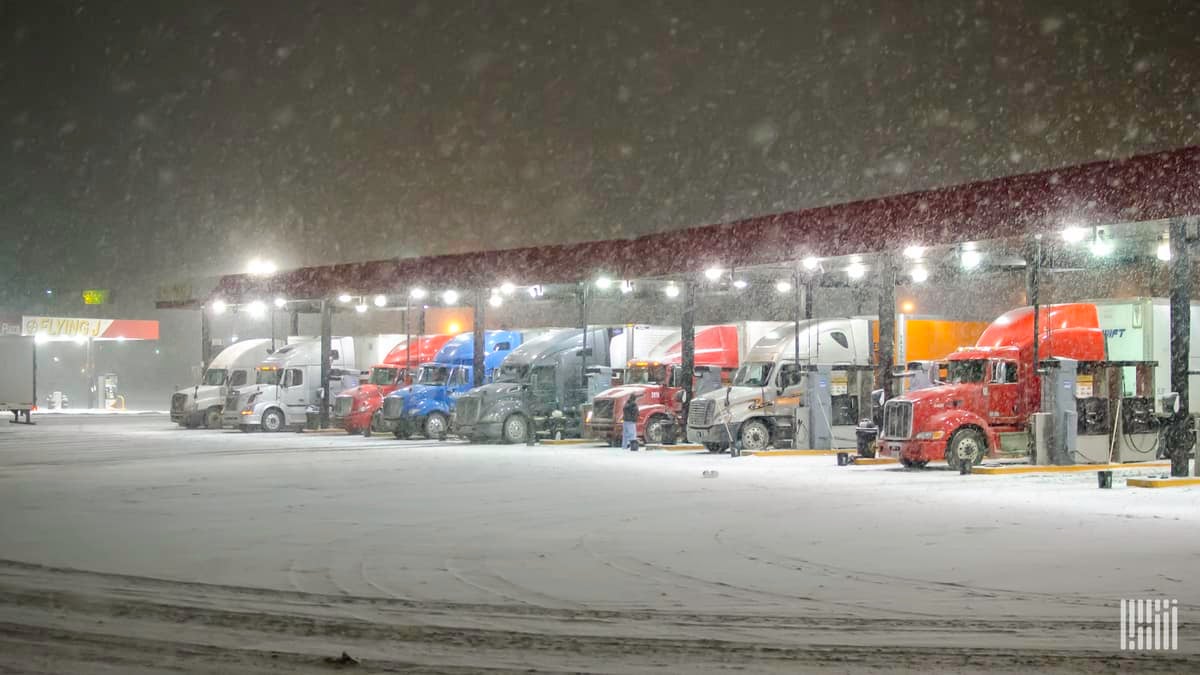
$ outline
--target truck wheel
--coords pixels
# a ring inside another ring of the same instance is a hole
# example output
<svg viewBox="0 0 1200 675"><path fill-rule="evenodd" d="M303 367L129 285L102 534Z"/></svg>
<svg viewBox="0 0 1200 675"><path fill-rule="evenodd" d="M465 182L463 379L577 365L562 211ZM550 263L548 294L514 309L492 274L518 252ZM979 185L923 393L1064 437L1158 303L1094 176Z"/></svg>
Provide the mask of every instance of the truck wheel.
<svg viewBox="0 0 1200 675"><path fill-rule="evenodd" d="M502 431L503 441L510 444L524 443L527 439L528 432L529 428L527 419L522 415L518 413L510 416L504 422Z"/></svg>
<svg viewBox="0 0 1200 675"><path fill-rule="evenodd" d="M449 426L447 417L443 414L439 412L432 412L427 416L423 426L423 432L427 439L438 439L443 437L448 431Z"/></svg>
<svg viewBox="0 0 1200 675"><path fill-rule="evenodd" d="M284 425L284 419L282 413L277 409L272 408L266 411L263 415L261 422L261 426L264 431L273 432L281 431Z"/></svg>
<svg viewBox="0 0 1200 675"><path fill-rule="evenodd" d="M207 412L205 417L204 426L209 429L222 429L222 416L219 408L210 408Z"/></svg>
<svg viewBox="0 0 1200 675"><path fill-rule="evenodd" d="M983 436L979 431L969 428L963 428L954 433L947 446L946 455L946 460L951 469L957 470L965 463L976 465L980 463L986 453L986 442Z"/></svg>
<svg viewBox="0 0 1200 675"><path fill-rule="evenodd" d="M723 449L721 445L717 443L709 443L704 445L708 452L713 453L721 453Z"/></svg>
<svg viewBox="0 0 1200 675"><path fill-rule="evenodd" d="M657 415L651 417L646 423L644 435L647 444L662 444L665 440L665 429L666 417L661 415Z"/></svg>
<svg viewBox="0 0 1200 675"><path fill-rule="evenodd" d="M761 420L757 419L753 419L742 425L740 433L741 444L742 450L751 452L765 450L770 443L770 431L767 425Z"/></svg>
<svg viewBox="0 0 1200 675"><path fill-rule="evenodd" d="M397 422L393 430L393 434L396 439L403 440L410 438L406 425L402 422Z"/></svg>

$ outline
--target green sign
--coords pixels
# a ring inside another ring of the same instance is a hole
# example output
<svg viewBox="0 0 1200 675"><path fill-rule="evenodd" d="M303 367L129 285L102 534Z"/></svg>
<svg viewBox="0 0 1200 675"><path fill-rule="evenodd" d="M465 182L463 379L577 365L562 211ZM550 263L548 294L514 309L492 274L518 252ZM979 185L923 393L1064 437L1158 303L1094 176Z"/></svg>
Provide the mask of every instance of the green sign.
<svg viewBox="0 0 1200 675"><path fill-rule="evenodd" d="M106 289L90 289L82 291L82 298L85 305L101 305L107 303L109 296L109 291Z"/></svg>

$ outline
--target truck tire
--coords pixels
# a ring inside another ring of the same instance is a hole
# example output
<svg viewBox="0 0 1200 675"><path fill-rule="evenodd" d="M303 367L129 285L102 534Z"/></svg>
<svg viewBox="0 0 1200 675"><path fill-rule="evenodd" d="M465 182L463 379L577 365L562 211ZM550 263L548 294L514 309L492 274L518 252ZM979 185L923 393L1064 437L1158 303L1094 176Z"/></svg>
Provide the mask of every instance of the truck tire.
<svg viewBox="0 0 1200 675"><path fill-rule="evenodd" d="M502 442L510 444L524 443L527 439L529 429L527 417L517 412L505 419L502 429Z"/></svg>
<svg viewBox="0 0 1200 675"><path fill-rule="evenodd" d="M750 452L764 450L770 445L771 436L769 428L766 423L759 419L752 419L742 425L739 436L741 441L741 450Z"/></svg>
<svg viewBox="0 0 1200 675"><path fill-rule="evenodd" d="M439 412L432 412L426 418L423 427L424 433L427 439L437 439L441 438L447 434L449 430L449 425L447 417L443 414Z"/></svg>
<svg viewBox="0 0 1200 675"><path fill-rule="evenodd" d="M216 429L218 430L222 428L222 416L220 408L213 407L206 412L204 426L209 429Z"/></svg>
<svg viewBox="0 0 1200 675"><path fill-rule="evenodd" d="M401 440L405 440L409 438L409 434L405 425L401 422L397 422L395 427L393 429L393 434L396 439Z"/></svg>
<svg viewBox="0 0 1200 675"><path fill-rule="evenodd" d="M646 422L644 434L646 444L662 444L666 440L664 427L667 419L664 415L654 415Z"/></svg>
<svg viewBox="0 0 1200 675"><path fill-rule="evenodd" d="M277 432L282 430L284 426L284 418L282 412L274 407L264 412L261 422L261 427L263 431L272 432Z"/></svg>
<svg viewBox="0 0 1200 675"><path fill-rule="evenodd" d="M964 462L974 465L979 465L987 451L986 440L980 432L971 428L963 428L955 432L947 445L946 460L951 469L958 470Z"/></svg>
<svg viewBox="0 0 1200 675"><path fill-rule="evenodd" d="M704 445L708 452L716 454L720 453L724 450L721 445L717 443L709 443Z"/></svg>

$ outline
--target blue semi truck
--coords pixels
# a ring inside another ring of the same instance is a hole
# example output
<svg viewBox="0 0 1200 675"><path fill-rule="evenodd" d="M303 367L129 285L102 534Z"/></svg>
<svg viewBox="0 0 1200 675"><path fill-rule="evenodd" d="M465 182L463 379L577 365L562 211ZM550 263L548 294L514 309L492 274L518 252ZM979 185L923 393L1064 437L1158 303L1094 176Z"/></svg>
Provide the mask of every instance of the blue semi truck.
<svg viewBox="0 0 1200 675"><path fill-rule="evenodd" d="M414 434L420 434L432 439L446 436L457 396L471 389L474 381L474 332L467 332L456 336L446 343L430 363L422 364L412 385L395 390L384 399L383 410L384 428L390 428L397 438L406 438ZM511 350L523 343L522 332L510 331L484 331L484 382L491 382L492 375Z"/></svg>

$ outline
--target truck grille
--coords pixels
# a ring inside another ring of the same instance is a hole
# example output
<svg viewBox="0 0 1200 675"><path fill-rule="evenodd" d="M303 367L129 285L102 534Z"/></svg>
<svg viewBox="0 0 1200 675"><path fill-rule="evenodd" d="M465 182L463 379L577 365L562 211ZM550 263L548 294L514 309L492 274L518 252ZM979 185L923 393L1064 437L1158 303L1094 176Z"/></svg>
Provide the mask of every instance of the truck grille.
<svg viewBox="0 0 1200 675"><path fill-rule="evenodd" d="M884 420L883 437L889 439L907 439L911 437L913 420L912 405L911 401L897 400L887 401L884 407Z"/></svg>
<svg viewBox="0 0 1200 675"><path fill-rule="evenodd" d="M404 399L398 396L390 396L384 399L383 412L384 419L397 419L401 417Z"/></svg>
<svg viewBox="0 0 1200 675"><path fill-rule="evenodd" d="M474 396L463 396L457 399L455 406L455 415L456 423L461 424L472 424L476 423L479 413L480 405L480 399Z"/></svg>
<svg viewBox="0 0 1200 675"><path fill-rule="evenodd" d="M593 403L592 416L592 420L612 420L614 416L615 399L595 399Z"/></svg>
<svg viewBox="0 0 1200 675"><path fill-rule="evenodd" d="M350 396L337 396L335 400L334 409L334 415L338 417L346 417L351 413L353 404L353 398Z"/></svg>
<svg viewBox="0 0 1200 675"><path fill-rule="evenodd" d="M712 418L715 411L715 401L701 398L692 401L688 409L688 415L687 424L691 427L709 427L712 423Z"/></svg>
<svg viewBox="0 0 1200 675"><path fill-rule="evenodd" d="M240 395L236 393L232 393L227 396L224 409L226 411L236 411L240 410Z"/></svg>
<svg viewBox="0 0 1200 675"><path fill-rule="evenodd" d="M188 396L187 394L181 393L177 393L172 396L171 403L171 413L179 413L183 412Z"/></svg>

